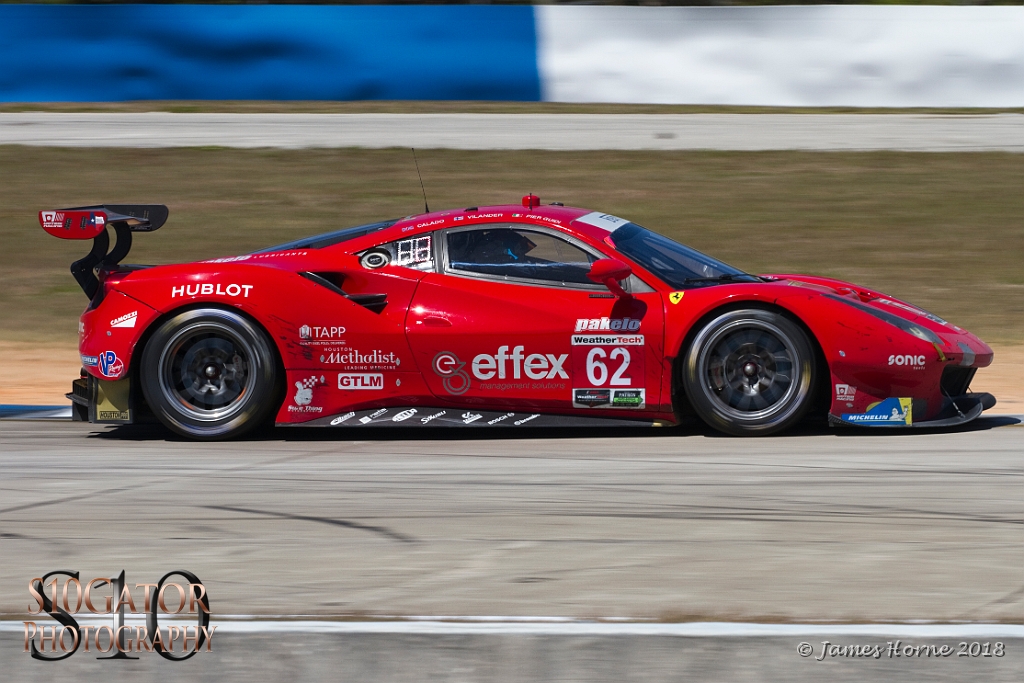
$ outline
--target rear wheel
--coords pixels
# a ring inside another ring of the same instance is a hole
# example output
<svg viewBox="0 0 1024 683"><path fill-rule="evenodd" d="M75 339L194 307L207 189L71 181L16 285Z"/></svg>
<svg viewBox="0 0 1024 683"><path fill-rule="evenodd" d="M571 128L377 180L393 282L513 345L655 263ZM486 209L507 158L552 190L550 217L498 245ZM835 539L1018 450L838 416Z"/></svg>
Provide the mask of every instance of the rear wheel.
<svg viewBox="0 0 1024 683"><path fill-rule="evenodd" d="M173 431L193 439L218 440L239 437L265 422L274 407L276 376L273 350L265 333L241 314L229 310L208 308L191 310L176 315L162 324L150 338L143 352L140 376L142 389L147 402L161 422Z"/></svg>
<svg viewBox="0 0 1024 683"><path fill-rule="evenodd" d="M697 414L713 428L732 435L743 436L772 434L792 426L804 416L810 405L815 371L815 358L810 340L800 327L782 315L768 310L748 309L727 312L717 317L700 330L684 356L682 380L687 397Z"/></svg>

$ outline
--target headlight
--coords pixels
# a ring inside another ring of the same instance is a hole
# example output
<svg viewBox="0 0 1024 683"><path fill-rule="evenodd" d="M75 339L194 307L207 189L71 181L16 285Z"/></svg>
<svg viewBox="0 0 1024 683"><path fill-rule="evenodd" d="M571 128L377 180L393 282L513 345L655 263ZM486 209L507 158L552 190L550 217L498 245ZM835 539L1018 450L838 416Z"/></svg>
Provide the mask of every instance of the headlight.
<svg viewBox="0 0 1024 683"><path fill-rule="evenodd" d="M937 346L947 344L944 340L932 331L898 316L851 299L828 294L824 294L829 298L853 307L896 327L909 334Z"/></svg>

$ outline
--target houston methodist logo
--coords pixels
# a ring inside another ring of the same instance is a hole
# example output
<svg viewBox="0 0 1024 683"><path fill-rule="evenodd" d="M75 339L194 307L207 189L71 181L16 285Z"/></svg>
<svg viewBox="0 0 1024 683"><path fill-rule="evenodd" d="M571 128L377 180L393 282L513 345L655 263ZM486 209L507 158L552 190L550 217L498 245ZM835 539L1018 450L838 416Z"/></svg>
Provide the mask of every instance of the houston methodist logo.
<svg viewBox="0 0 1024 683"><path fill-rule="evenodd" d="M57 624L40 624L35 621L24 621L24 651L31 653L32 658L45 661L58 661L70 657L82 647L85 652L114 653L97 659L138 659L128 653L155 652L167 660L180 661L193 657L205 643L207 652L211 651L212 639L216 626L210 627L210 605L205 586L196 575L184 570L167 572L157 583L137 583L134 588L143 590L138 610L123 570L117 578L94 578L83 585L78 572L53 571L29 581L29 594L36 604L28 606L29 615L50 616ZM162 629L158 616L184 614L187 602L187 614L196 614L197 623L193 625L172 625ZM81 612L83 605L92 615L112 615L113 625L80 624L74 616ZM126 608L133 614L146 613L146 625L129 626L124 624ZM58 599L58 576L66 577ZM180 576L184 582L167 582L174 576ZM110 595L97 595L108 586ZM180 640L181 644L176 654L174 644ZM102 600L102 605L97 607L96 600Z"/></svg>

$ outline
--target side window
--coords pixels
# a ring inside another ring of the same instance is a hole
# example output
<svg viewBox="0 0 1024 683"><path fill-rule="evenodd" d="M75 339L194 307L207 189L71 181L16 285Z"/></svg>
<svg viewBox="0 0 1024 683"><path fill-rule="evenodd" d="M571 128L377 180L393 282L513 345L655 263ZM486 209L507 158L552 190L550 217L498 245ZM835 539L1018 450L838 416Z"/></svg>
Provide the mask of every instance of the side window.
<svg viewBox="0 0 1024 683"><path fill-rule="evenodd" d="M481 275L496 278L567 285L596 286L587 276L591 263L598 258L563 239L548 233L522 228L508 226L453 231L446 234L448 270L456 273Z"/></svg>
<svg viewBox="0 0 1024 683"><path fill-rule="evenodd" d="M387 243L364 251L359 254L361 265L368 269L380 268L390 264L428 271L434 270L434 265L432 245L432 233Z"/></svg>

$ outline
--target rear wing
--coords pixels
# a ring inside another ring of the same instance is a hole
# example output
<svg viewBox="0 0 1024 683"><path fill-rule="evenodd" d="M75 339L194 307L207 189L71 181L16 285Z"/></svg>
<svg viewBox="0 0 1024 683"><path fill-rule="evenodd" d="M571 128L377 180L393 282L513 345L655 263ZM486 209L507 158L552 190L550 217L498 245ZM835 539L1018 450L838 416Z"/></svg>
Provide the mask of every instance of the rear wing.
<svg viewBox="0 0 1024 683"><path fill-rule="evenodd" d="M169 212L165 205L132 205L110 204L38 212L40 226L48 233L58 238L79 240L93 239L93 247L89 254L72 264L71 272L90 300L94 297L99 287L99 280L96 273L97 269L111 269L119 264L127 255L131 247L133 232L151 232L157 230L166 222ZM111 251L107 225L114 229L117 241Z"/></svg>

